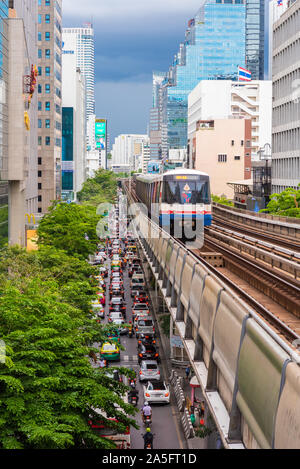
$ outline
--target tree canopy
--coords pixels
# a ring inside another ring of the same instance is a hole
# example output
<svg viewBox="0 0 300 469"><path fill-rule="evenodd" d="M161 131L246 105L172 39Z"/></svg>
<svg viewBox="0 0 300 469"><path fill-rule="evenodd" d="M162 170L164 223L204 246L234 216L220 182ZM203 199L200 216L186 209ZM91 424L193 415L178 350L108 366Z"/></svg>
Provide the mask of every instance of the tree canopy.
<svg viewBox="0 0 300 469"><path fill-rule="evenodd" d="M261 213L267 213L279 216L284 216L291 217L300 218L300 190L298 189L288 188L280 193L275 193L271 195L271 199L266 209L262 210L261 209ZM300 183L298 187L300 188Z"/></svg>
<svg viewBox="0 0 300 469"><path fill-rule="evenodd" d="M103 169L98 169L100 170L96 171L94 177L89 179L85 182L81 191L77 195L79 201L83 203L87 202L92 205L96 206L104 202L114 203L113 202L116 196L117 190L117 175L111 171L107 171Z"/></svg>

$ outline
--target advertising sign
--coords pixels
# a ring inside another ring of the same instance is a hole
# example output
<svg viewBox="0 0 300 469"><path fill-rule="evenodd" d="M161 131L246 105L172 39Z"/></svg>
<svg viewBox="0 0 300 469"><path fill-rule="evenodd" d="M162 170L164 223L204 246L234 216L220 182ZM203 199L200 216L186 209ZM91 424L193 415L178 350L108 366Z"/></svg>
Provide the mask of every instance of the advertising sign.
<svg viewBox="0 0 300 469"><path fill-rule="evenodd" d="M106 120L102 119L96 119L95 124L95 132L96 148L101 150L105 150L106 148L106 128L107 124Z"/></svg>
<svg viewBox="0 0 300 469"><path fill-rule="evenodd" d="M158 161L150 161L148 164L148 174L159 174L160 172L160 161L156 160Z"/></svg>

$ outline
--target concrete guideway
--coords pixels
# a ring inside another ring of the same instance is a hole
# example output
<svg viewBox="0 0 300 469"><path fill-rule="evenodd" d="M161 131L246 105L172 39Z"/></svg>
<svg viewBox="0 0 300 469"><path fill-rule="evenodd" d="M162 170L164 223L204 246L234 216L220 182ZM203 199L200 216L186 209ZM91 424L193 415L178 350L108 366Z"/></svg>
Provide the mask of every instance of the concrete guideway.
<svg viewBox="0 0 300 469"><path fill-rule="evenodd" d="M141 215L135 222L144 251L160 291L164 298L182 339L205 398L219 430L225 448L300 448L300 435L297 430L300 424L300 356L280 339L258 316L229 289L206 269L202 267L200 262L164 233L155 224L149 232L149 220ZM148 239L148 234L152 229L152 237Z"/></svg>

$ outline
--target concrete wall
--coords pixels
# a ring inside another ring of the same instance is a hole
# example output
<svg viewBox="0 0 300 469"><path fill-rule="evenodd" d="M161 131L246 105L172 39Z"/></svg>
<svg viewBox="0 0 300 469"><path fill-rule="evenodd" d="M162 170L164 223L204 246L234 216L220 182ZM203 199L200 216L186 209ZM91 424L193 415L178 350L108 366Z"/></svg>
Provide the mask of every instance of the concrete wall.
<svg viewBox="0 0 300 469"><path fill-rule="evenodd" d="M196 133L196 162L195 169L209 174L211 182L211 190L214 195L225 195L229 198L233 198L235 192L226 183L233 182L251 178L251 149L246 150L246 144L247 140L251 140L251 123L250 119L223 119L214 121L214 128L209 128L199 129ZM219 162L218 155L227 155L227 162ZM240 157L240 160L235 160L236 155ZM234 145L232 147L232 141L234 141ZM250 171L245 171L248 167ZM243 140L243 145L240 144ZM248 157L245 155L249 153Z"/></svg>

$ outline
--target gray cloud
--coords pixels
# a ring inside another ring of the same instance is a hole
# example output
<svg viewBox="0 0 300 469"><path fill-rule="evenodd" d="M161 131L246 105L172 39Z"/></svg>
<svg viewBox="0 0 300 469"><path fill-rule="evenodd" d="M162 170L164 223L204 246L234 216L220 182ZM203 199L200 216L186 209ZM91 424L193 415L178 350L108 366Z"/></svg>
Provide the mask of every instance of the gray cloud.
<svg viewBox="0 0 300 469"><path fill-rule="evenodd" d="M92 21L95 31L96 102L97 114L101 117L108 117L112 144L114 138L121 133L145 133L149 119L149 115L152 99L152 70L167 70L175 54L178 50L179 42L183 40L187 22L198 10L201 0L186 0L182 2L175 0L111 0L107 1L95 0L85 0L83 5L82 0L63 0L63 22L65 27L81 26L83 22Z"/></svg>
<svg viewBox="0 0 300 469"><path fill-rule="evenodd" d="M126 82L104 82L98 81L95 88L96 98L96 109L97 115L101 118L107 118L108 122L111 145L114 141L115 137L123 133L147 133L147 127L149 120L149 115L152 97L151 93L152 89L152 81L147 81L138 83Z"/></svg>

